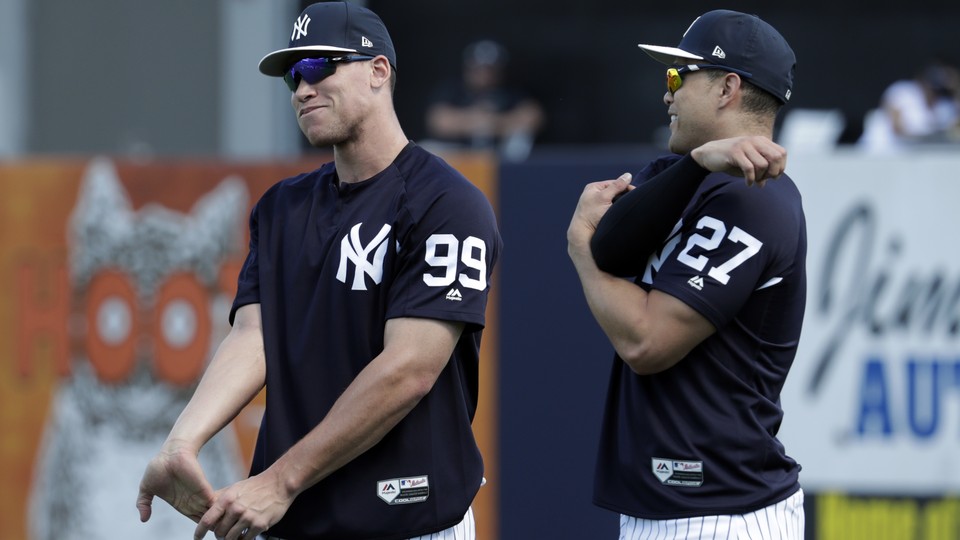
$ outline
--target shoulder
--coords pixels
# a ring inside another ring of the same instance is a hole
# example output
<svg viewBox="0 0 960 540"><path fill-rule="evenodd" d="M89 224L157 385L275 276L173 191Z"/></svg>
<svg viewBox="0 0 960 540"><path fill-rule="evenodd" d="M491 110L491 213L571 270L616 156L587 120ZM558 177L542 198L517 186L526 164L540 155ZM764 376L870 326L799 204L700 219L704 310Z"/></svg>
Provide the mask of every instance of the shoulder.
<svg viewBox="0 0 960 540"><path fill-rule="evenodd" d="M257 207L271 207L277 205L282 205L302 197L303 192L315 189L318 185L333 182L335 178L335 170L333 162L329 162L317 169L280 180L265 191L257 203Z"/></svg>
<svg viewBox="0 0 960 540"><path fill-rule="evenodd" d="M743 178L712 172L703 182L694 202L701 210L697 213L717 214L724 217L724 221L743 228L748 226L759 234L767 235L794 234L805 227L805 219L800 192L793 180L785 174L774 180L768 180L763 187L747 186Z"/></svg>
<svg viewBox="0 0 960 540"><path fill-rule="evenodd" d="M405 184L407 197L414 200L434 200L443 199L449 201L489 203L480 189L456 169L440 157L414 144L396 162L397 168Z"/></svg>
<svg viewBox="0 0 960 540"><path fill-rule="evenodd" d="M415 229L453 234L464 240L468 236L494 240L499 237L497 220L490 201L482 191L459 172L442 159L414 145L407 157L396 164L404 182L402 198L402 230L407 231Z"/></svg>
<svg viewBox="0 0 960 540"><path fill-rule="evenodd" d="M736 199L761 201L765 200L775 203L779 201L787 202L800 198L800 193L796 184L789 175L783 174L778 178L766 181L765 186L748 186L744 178L722 173L709 173L703 182L700 191L700 196L710 196Z"/></svg>
<svg viewBox="0 0 960 540"><path fill-rule="evenodd" d="M633 183L638 184L647 181L671 166L682 158L682 155L674 154L666 154L657 157L642 168L639 172L634 175Z"/></svg>

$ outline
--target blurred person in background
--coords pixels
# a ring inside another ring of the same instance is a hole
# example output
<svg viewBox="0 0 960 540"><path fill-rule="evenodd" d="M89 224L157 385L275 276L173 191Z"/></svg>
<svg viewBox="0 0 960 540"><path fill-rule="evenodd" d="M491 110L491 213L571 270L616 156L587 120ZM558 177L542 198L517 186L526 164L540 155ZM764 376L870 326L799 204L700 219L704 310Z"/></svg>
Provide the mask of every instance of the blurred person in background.
<svg viewBox="0 0 960 540"><path fill-rule="evenodd" d="M481 40L467 46L463 52L462 79L444 84L436 90L427 111L426 120L428 135L438 147L444 144L457 148L493 149L506 159L516 161L525 159L529 154L536 135L544 125L544 113L538 101L519 88L507 84L506 70L509 58L508 51L500 44L491 40Z"/></svg>
<svg viewBox="0 0 960 540"><path fill-rule="evenodd" d="M911 79L899 80L890 85L882 94L880 106L867 114L864 123L864 131L857 144L862 148L873 152L898 150L925 143L958 141L960 122L960 72L954 65L942 60L933 60L925 66Z"/></svg>

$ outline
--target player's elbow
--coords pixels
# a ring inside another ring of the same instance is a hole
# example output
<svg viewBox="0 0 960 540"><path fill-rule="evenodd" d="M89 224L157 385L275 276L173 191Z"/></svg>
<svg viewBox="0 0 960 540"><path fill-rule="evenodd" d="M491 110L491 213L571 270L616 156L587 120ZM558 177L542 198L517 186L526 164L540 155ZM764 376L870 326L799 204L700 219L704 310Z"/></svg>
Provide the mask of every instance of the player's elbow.
<svg viewBox="0 0 960 540"><path fill-rule="evenodd" d="M433 388L439 375L439 373L432 369L425 369L421 366L407 366L406 369L400 368L393 373L392 380L390 386L394 388L405 407L410 407L414 406L422 400Z"/></svg>
<svg viewBox="0 0 960 540"><path fill-rule="evenodd" d="M431 373L422 373L412 376L408 380L408 394L413 402L417 403L427 395L433 388L436 382L437 376Z"/></svg>
<svg viewBox="0 0 960 540"><path fill-rule="evenodd" d="M648 342L637 342L631 344L618 346L616 350L618 355L635 374L642 375L649 375L661 372L675 365L683 357L658 348L655 344Z"/></svg>

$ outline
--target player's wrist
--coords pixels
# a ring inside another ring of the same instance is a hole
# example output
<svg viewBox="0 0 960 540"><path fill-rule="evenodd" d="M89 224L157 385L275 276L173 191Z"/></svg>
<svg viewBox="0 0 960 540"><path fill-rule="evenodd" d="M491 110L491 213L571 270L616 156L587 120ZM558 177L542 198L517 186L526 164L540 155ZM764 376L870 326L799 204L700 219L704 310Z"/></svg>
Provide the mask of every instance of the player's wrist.
<svg viewBox="0 0 960 540"><path fill-rule="evenodd" d="M198 444L191 440L186 438L170 436L166 439L161 448L161 453L172 454L170 455L183 453L197 456L202 445Z"/></svg>
<svg viewBox="0 0 960 540"><path fill-rule="evenodd" d="M586 234L585 232L576 230L572 226L567 235L568 245L568 253L572 258L576 256L581 257L586 256L592 259L592 255L590 252L590 242L593 234Z"/></svg>
<svg viewBox="0 0 960 540"><path fill-rule="evenodd" d="M584 244L576 244L568 242L568 254L578 274L582 277L598 272L599 270L594 259L590 248L589 241Z"/></svg>

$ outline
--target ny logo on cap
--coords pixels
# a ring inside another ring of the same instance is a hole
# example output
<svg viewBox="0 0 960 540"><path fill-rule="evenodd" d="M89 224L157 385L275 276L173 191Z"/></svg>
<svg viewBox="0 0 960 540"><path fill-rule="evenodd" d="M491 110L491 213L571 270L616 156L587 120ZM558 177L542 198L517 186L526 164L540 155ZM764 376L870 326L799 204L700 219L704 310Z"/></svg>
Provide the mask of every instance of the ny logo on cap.
<svg viewBox="0 0 960 540"><path fill-rule="evenodd" d="M311 20L309 16L305 13L299 17L295 23L294 29L290 39L293 41L301 38L307 35L307 28Z"/></svg>

